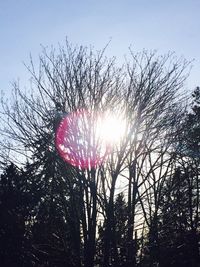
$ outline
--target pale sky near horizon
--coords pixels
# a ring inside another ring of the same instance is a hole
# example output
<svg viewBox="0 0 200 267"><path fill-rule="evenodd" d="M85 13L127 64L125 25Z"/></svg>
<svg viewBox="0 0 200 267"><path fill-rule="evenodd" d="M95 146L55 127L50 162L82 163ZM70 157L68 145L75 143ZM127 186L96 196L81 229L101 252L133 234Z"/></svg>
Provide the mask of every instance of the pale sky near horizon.
<svg viewBox="0 0 200 267"><path fill-rule="evenodd" d="M144 48L148 50L157 49L159 54L167 53L169 51L175 51L177 56L183 56L189 60L195 59L187 85L188 89L193 89L200 84L200 21L199 17L200 9L200 0L167 0L165 1L157 0L69 0L0 0L0 90L7 92L11 91L11 82L18 78L22 81L22 87L24 80L28 79L29 75L22 62L29 63L29 54L31 53L35 61L41 52L41 44L45 46L57 46L58 43L64 43L66 36L71 43L81 45L92 45L96 51L102 48L112 39L107 51L110 56L122 57L128 53L128 48L131 44L133 51L138 52Z"/></svg>

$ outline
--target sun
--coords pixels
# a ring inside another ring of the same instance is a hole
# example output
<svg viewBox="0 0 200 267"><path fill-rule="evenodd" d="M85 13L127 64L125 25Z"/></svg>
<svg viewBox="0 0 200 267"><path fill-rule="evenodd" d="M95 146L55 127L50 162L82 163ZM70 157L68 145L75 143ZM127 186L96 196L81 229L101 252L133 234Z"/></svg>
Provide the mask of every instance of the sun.
<svg viewBox="0 0 200 267"><path fill-rule="evenodd" d="M97 135L103 143L108 144L111 146L119 145L123 138L124 138L126 129L126 124L125 119L124 119L118 114L110 113L109 111L109 113L102 116L103 117L99 119L96 128Z"/></svg>
<svg viewBox="0 0 200 267"><path fill-rule="evenodd" d="M78 110L69 114L63 118L58 127L56 134L56 146L59 153L62 158L68 163L74 166L79 167L83 169L85 168L96 167L106 161L109 154L118 146L125 136L126 126L125 120L123 120L121 114L119 114L107 111L108 112L94 112L86 110Z"/></svg>

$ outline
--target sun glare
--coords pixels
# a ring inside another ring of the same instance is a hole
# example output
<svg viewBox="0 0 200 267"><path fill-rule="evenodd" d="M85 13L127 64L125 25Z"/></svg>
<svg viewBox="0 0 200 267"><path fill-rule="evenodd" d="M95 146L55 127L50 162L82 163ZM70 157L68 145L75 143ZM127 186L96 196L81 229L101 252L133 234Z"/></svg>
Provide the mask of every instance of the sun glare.
<svg viewBox="0 0 200 267"><path fill-rule="evenodd" d="M80 167L82 168L95 167L104 162L109 154L119 145L125 134L125 122L120 115L114 114L110 112L102 113L91 112L84 110L79 110L66 116L61 122L57 130L56 135L56 146L59 153L65 161L74 166Z"/></svg>
<svg viewBox="0 0 200 267"><path fill-rule="evenodd" d="M106 143L112 146L116 145L120 145L119 144L125 133L125 127L126 129L125 121L119 116L117 116L113 114L109 114L109 115L103 117L103 119L98 121L96 132L97 130L97 134L103 143Z"/></svg>

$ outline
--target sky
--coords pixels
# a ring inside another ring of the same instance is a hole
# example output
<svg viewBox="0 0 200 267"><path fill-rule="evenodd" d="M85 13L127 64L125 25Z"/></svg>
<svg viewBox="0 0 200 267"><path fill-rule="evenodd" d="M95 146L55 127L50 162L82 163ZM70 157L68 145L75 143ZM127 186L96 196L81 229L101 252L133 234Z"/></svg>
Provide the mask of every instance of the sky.
<svg viewBox="0 0 200 267"><path fill-rule="evenodd" d="M29 63L29 57L31 52L34 61L37 62L37 59L42 50L41 45L46 46L56 46L64 43L66 36L71 43L80 45L93 46L95 50L101 49L111 40L110 44L107 50L108 56L115 56L123 61L124 55L128 53L128 47L131 45L133 51L138 52L144 49L150 50L157 49L159 54L163 54L169 51L174 51L178 57L183 56L188 60L193 60L191 73L186 85L189 91L200 85L200 21L199 17L200 9L200 0L100 0L0 0L0 89L7 93L11 91L11 85L14 80L19 79L22 86L30 76L24 65Z"/></svg>

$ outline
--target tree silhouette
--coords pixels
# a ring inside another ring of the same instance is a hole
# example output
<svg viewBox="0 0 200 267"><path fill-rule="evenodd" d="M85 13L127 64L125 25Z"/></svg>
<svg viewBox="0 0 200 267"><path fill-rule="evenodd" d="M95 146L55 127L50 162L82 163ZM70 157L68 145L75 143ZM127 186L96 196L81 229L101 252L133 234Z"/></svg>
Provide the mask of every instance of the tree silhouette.
<svg viewBox="0 0 200 267"><path fill-rule="evenodd" d="M14 164L9 164L6 168L0 178L0 212L1 216L0 225L0 261L3 266L30 266L31 262L29 240L30 239L28 222L30 222L31 218L32 202L32 198L30 190L30 180L27 181L26 179Z"/></svg>
<svg viewBox="0 0 200 267"><path fill-rule="evenodd" d="M175 58L172 53L161 57L153 52L144 51L136 55L130 50L130 60L118 68L114 58L109 59L104 56L105 49L95 53L90 49L82 47L73 47L67 41L65 47L60 47L58 52L45 49L40 57L40 63L38 71L31 58L30 66L27 67L32 77L29 91L25 92L21 90L19 84L15 83L12 102L2 101L2 109L1 118L3 123L1 131L5 139L1 143L2 157L7 157L4 152L9 149L9 161L17 157L19 166L29 162L22 172L30 188L27 192L32 198L28 215L30 220L25 222L29 235L32 264L47 266L61 266L65 265L94 267L98 260L101 266L136 266L142 253L140 234L142 225L143 237L148 235L151 244L158 239L162 192L170 172L174 172L174 147L177 124L181 121L183 108L180 103L184 99L178 94L186 78L185 72L189 63ZM125 122L126 132L117 144L110 144L102 149L107 152L100 154L102 148L96 132L96 118L108 116L106 114L120 116ZM152 264L158 260L155 253L151 251ZM98 221L102 221L99 236L97 235ZM91 156L100 156L101 160L93 162ZM123 189L117 187L122 182ZM124 191L124 198L120 193ZM149 233L145 235L145 228Z"/></svg>

